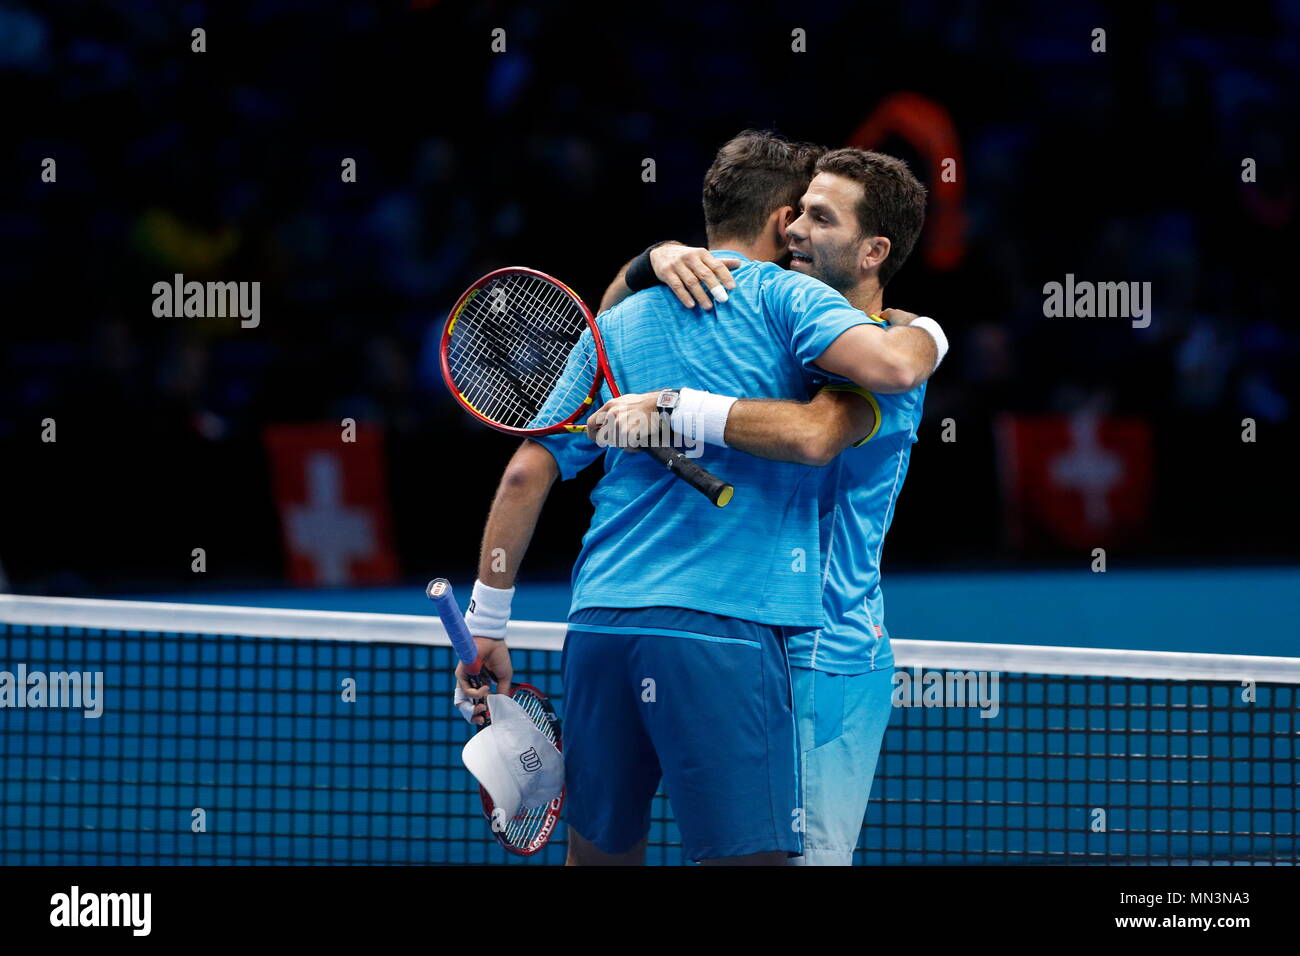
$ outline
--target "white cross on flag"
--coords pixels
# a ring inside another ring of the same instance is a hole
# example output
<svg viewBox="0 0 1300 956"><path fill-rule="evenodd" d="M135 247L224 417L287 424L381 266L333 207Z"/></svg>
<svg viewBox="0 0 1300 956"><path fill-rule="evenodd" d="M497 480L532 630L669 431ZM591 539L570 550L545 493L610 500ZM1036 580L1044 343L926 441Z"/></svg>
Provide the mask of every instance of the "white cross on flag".
<svg viewBox="0 0 1300 956"><path fill-rule="evenodd" d="M398 575L391 540L382 430L373 426L357 425L353 441L344 441L338 425L282 425L269 427L265 434L290 578L293 584L330 587L392 583Z"/></svg>
<svg viewBox="0 0 1300 956"><path fill-rule="evenodd" d="M1090 415L1003 415L997 423L1000 466L1009 535L1018 546L1063 546L1074 549L1104 546L1139 537L1146 531L1152 478L1152 437L1147 421Z"/></svg>

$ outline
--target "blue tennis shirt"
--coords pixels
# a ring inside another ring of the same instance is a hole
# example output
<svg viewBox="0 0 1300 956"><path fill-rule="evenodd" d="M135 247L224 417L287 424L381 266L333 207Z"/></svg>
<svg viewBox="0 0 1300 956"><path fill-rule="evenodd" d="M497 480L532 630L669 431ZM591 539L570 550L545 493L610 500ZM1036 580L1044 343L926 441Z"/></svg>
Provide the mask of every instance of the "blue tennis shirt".
<svg viewBox="0 0 1300 956"><path fill-rule="evenodd" d="M788 642L790 661L794 665L841 674L853 675L895 667L886 624L880 565L885 536L890 527L921 419L925 384L905 394L877 396L855 386L829 385L862 393L876 410L876 424L872 432L825 467L820 495L821 535L825 620L821 629L793 634Z"/></svg>
<svg viewBox="0 0 1300 956"><path fill-rule="evenodd" d="M603 453L605 471L592 494L594 513L573 573L571 614L585 608L681 607L773 625L814 628L823 624L819 501L823 469L760 459L733 449L701 445L700 464L736 487L730 505L719 509L644 453L599 447L581 432L537 439L555 456L562 478L571 478ZM615 381L624 393L643 392L672 385L752 398L807 400L819 378L826 378L812 363L845 330L871 321L838 292L810 277L722 249L714 255L744 260L732 273L737 287L710 312L684 308L664 285L637 293L597 318Z"/></svg>

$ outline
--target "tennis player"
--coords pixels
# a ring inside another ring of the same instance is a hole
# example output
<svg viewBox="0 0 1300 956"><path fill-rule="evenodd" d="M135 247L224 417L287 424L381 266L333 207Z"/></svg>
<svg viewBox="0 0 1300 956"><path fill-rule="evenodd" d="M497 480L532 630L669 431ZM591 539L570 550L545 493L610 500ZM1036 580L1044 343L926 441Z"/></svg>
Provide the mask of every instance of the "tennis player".
<svg viewBox="0 0 1300 956"><path fill-rule="evenodd" d="M592 494L595 511L573 574L573 597L563 659L570 864L643 863L652 796L663 778L689 858L712 863L780 863L803 849L797 746L786 645L791 634L822 625L819 513L820 470L802 463L766 461L723 446L709 449L707 466L739 489L731 505L721 510L642 454L599 446L582 433L524 442L507 468L489 514L468 622L487 664L509 680L508 652L503 643L515 576L550 486L604 455L605 472ZM751 264L736 271L734 287L716 322L703 324L662 285L634 295L599 318L616 379L629 389L647 390L664 377L718 394L743 394L772 399L803 399L830 374L877 392L910 392L936 366L936 339L926 330L875 324L834 290L808 275L776 267L816 153L752 131L724 145L705 180L704 203L710 245ZM484 694L460 680L457 695L471 700Z"/></svg>
<svg viewBox="0 0 1300 956"><path fill-rule="evenodd" d="M830 384L808 403L742 400L683 388L670 415L675 430L767 458L825 466L821 491L825 624L820 630L795 633L788 642L801 750L802 805L807 819L803 855L790 861L810 865L851 865L891 707L893 657L885 620L879 561L921 419L925 384L899 395L875 394L852 385ZM901 160L878 153L843 148L823 155L788 233L791 268L825 281L868 315L882 314L891 323L929 322L898 310L881 311L884 287L905 262L923 228L925 190ZM706 250L665 243L647 252L656 276L669 284L686 307L724 297L730 274L723 262ZM658 391L615 399L592 415L588 425L616 436L638 436L661 402ZM645 265L636 263L605 295L612 303L631 293L625 277L644 275Z"/></svg>

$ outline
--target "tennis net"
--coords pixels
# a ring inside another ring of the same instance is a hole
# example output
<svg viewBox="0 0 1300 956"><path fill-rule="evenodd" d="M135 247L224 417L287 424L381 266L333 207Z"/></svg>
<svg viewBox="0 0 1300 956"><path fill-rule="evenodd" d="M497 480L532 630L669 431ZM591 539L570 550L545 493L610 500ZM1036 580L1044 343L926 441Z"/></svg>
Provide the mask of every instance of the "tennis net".
<svg viewBox="0 0 1300 956"><path fill-rule="evenodd" d="M437 617L0 596L0 863L8 865L185 864L467 864L563 861L564 827L541 854L524 861L497 848L482 817L476 787L459 758L470 727L450 708L452 653ZM1298 855L1297 750L1300 659L898 640L896 700L854 862L865 864L1295 863ZM522 622L509 631L517 677L551 693L563 715L559 668L563 624ZM655 800L648 856L650 863L684 863L668 801L662 793Z"/></svg>

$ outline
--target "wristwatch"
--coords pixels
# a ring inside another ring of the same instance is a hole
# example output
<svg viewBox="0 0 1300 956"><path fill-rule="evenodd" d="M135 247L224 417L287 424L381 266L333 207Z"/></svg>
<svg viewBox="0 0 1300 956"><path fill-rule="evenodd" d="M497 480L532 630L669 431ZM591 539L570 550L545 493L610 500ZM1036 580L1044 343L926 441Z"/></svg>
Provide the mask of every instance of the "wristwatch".
<svg viewBox="0 0 1300 956"><path fill-rule="evenodd" d="M662 414L670 414L677 406L680 400L680 388L666 388L661 391L658 396L656 402L656 407Z"/></svg>

